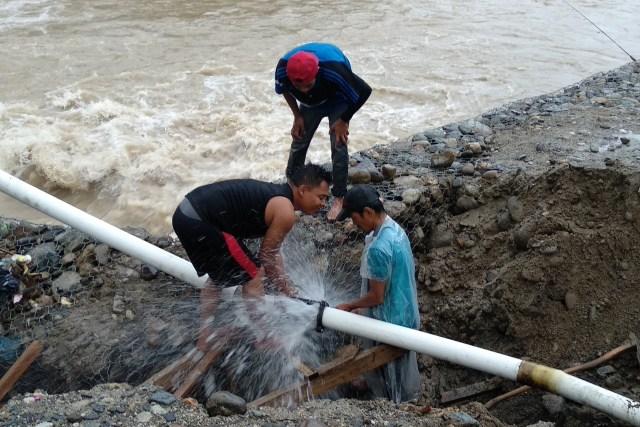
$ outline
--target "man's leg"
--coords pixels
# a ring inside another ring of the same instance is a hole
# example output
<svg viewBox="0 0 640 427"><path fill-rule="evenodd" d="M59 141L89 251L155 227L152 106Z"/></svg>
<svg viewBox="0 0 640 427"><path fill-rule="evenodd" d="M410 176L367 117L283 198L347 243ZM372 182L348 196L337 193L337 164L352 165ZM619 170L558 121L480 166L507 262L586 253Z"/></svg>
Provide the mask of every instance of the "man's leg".
<svg viewBox="0 0 640 427"><path fill-rule="evenodd" d="M200 293L200 327L197 345L198 349L204 352L207 352L215 335L214 320L214 314L217 308L220 298L221 291L210 278L208 279Z"/></svg>
<svg viewBox="0 0 640 427"><path fill-rule="evenodd" d="M343 198L347 191L348 168L349 164L348 147L346 143L338 143L335 134L331 131L330 135L333 179L332 193L335 198L327 215L328 221L335 221L342 208ZM340 117L348 107L345 103L338 103L329 114L330 128L334 122L340 118Z"/></svg>
<svg viewBox="0 0 640 427"><path fill-rule="evenodd" d="M295 170L299 167L304 165L308 148L315 132L324 115L320 109L301 106L300 111L304 120L304 133L302 139L293 139L290 150L286 173L287 178L290 178Z"/></svg>

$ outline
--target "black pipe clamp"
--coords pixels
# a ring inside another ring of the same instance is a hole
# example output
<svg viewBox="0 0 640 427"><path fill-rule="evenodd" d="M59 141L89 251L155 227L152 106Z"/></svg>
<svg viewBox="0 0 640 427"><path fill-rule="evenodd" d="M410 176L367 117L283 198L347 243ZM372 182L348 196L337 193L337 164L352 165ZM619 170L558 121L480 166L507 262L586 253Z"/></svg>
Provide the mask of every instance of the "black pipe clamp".
<svg viewBox="0 0 640 427"><path fill-rule="evenodd" d="M329 304L325 301L320 301L319 305L319 309L316 321L316 331L320 333L324 332L324 328L322 324L322 319L324 311L326 307L329 307Z"/></svg>

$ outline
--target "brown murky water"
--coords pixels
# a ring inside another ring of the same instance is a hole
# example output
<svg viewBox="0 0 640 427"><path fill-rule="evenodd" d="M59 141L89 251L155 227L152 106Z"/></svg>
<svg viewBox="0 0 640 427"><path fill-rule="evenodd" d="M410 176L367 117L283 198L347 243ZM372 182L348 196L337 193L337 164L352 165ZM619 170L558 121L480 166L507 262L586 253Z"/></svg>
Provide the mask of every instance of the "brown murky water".
<svg viewBox="0 0 640 427"><path fill-rule="evenodd" d="M141 225L155 231L168 230L170 213L185 193L199 184L232 177L276 178L282 176L289 145L290 112L283 99L273 92L273 69L280 55L297 44L309 41L331 41L345 50L356 72L372 85L375 93L351 123L351 150L391 141L432 126L471 116L510 100L554 90L591 74L626 63L629 58L563 1L469 1L309 2L298 4L282 1L151 1L11 0L0 3L0 167L110 222L120 225ZM640 2L575 0L574 4L635 56L640 56ZM42 220L42 216L1 195L0 215ZM326 124L321 126L308 158L319 163L329 161Z"/></svg>

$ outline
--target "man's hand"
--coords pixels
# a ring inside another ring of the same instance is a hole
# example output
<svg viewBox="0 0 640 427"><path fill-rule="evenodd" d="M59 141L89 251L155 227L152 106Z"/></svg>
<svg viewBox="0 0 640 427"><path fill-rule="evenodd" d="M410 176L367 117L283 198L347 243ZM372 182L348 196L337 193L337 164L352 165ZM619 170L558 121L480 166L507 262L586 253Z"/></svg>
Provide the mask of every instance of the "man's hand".
<svg viewBox="0 0 640 427"><path fill-rule="evenodd" d="M302 116L300 115L296 115L295 117L294 115L294 120L293 125L291 130L291 134L294 139L301 139L304 135L304 120Z"/></svg>
<svg viewBox="0 0 640 427"><path fill-rule="evenodd" d="M343 119L338 119L331 127L330 132L335 134L336 140L336 144L338 145L342 144L346 145L348 142L348 137L349 133L348 129L349 127L349 123L342 120Z"/></svg>
<svg viewBox="0 0 640 427"><path fill-rule="evenodd" d="M281 294L282 294L291 298L293 298L297 297L298 294L296 290L289 284L286 285L286 286L280 289Z"/></svg>
<svg viewBox="0 0 640 427"><path fill-rule="evenodd" d="M352 304L348 303L344 303L336 306L337 309L349 312L351 312L355 309L358 308Z"/></svg>

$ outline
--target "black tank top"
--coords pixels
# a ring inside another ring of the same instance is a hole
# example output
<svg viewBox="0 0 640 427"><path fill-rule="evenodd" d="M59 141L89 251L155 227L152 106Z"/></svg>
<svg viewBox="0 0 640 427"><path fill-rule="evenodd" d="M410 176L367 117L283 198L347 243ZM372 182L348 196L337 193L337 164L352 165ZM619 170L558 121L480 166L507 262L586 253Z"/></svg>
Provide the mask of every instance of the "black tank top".
<svg viewBox="0 0 640 427"><path fill-rule="evenodd" d="M186 197L203 220L211 223L216 226L222 231L227 232L239 238L255 238L264 236L268 228L265 222L265 209L270 199L280 196L285 197L293 202L293 193L289 184L276 184L249 179L236 179L213 183L199 187L188 193Z"/></svg>

